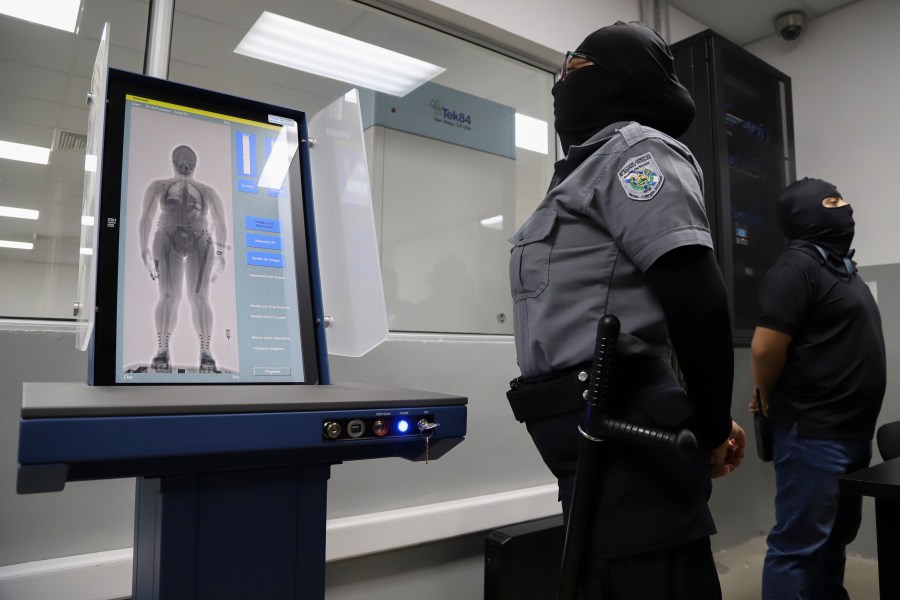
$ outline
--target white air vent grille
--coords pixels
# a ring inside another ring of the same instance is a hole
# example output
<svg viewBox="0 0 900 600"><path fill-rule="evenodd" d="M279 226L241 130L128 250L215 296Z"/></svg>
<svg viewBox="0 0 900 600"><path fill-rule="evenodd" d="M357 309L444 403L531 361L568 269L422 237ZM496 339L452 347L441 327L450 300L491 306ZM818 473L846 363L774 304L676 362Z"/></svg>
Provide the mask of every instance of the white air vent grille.
<svg viewBox="0 0 900 600"><path fill-rule="evenodd" d="M85 152L87 141L87 135L58 129L55 128L51 150L54 152Z"/></svg>

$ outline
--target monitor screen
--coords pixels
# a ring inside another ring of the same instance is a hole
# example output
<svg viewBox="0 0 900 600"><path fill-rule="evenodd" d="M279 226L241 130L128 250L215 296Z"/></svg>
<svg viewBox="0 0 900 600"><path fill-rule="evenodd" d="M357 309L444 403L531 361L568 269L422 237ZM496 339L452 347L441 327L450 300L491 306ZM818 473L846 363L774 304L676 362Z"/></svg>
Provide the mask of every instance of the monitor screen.
<svg viewBox="0 0 900 600"><path fill-rule="evenodd" d="M110 69L103 163L98 254L96 334L91 368L94 384L319 383L315 305L319 305L315 266L309 264L308 240L312 238L307 148L297 141L306 137L305 113Z"/></svg>

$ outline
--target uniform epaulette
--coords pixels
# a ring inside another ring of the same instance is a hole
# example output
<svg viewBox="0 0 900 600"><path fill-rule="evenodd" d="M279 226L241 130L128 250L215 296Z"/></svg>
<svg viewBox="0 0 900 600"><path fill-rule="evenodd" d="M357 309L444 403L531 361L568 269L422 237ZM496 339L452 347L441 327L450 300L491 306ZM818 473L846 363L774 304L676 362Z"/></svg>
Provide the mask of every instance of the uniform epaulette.
<svg viewBox="0 0 900 600"><path fill-rule="evenodd" d="M643 127L638 122L632 122L618 130L621 133L629 146L633 145L638 142L641 141L647 137Z"/></svg>

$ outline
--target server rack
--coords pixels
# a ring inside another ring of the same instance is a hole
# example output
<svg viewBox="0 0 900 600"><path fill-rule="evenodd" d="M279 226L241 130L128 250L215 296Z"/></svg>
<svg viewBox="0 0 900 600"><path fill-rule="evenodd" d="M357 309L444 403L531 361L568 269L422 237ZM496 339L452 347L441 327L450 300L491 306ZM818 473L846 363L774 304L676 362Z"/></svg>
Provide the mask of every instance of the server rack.
<svg viewBox="0 0 900 600"><path fill-rule="evenodd" d="M680 139L695 155L703 170L705 179L705 202L719 264L726 282L733 323L733 336L736 345L749 345L757 314L757 298L762 277L786 245L775 217L775 201L786 186L795 180L795 166L791 82L788 76L710 29L671 45L678 76L695 100L697 113L694 123Z"/></svg>

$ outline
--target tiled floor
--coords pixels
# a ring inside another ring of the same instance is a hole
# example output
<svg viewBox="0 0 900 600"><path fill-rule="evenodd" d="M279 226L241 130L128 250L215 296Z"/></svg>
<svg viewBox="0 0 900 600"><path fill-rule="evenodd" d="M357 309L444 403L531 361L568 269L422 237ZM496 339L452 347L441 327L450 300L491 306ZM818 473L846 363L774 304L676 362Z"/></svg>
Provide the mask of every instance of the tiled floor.
<svg viewBox="0 0 900 600"><path fill-rule="evenodd" d="M723 596L723 600L759 600L761 596L761 575L766 546L764 537L758 537L741 544L716 553L715 558L718 567ZM879 600L877 577L877 561L849 555L845 572L845 587L852 600Z"/></svg>

